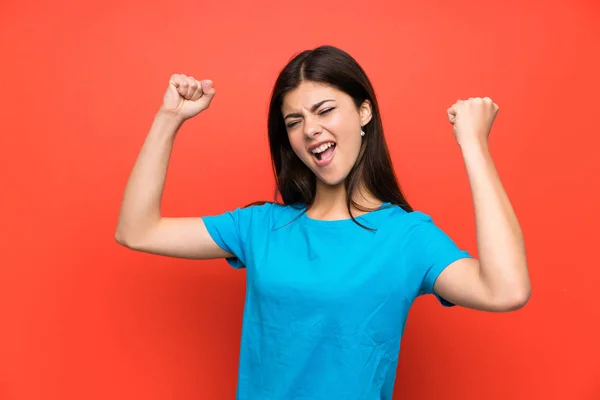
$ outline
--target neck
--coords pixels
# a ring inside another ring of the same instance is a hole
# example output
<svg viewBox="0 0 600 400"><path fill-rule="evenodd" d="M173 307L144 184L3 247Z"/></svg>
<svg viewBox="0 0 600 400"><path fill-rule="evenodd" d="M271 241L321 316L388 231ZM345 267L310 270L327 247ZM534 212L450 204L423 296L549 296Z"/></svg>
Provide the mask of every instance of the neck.
<svg viewBox="0 0 600 400"><path fill-rule="evenodd" d="M317 179L316 195L313 203L307 212L308 216L318 219L345 219L350 217L346 203L347 194L344 182L334 186L325 184ZM370 193L362 184L354 192L352 200L359 206L358 208L351 204L351 210L354 217L359 216L367 212L363 209L372 210L381 206L382 202Z"/></svg>

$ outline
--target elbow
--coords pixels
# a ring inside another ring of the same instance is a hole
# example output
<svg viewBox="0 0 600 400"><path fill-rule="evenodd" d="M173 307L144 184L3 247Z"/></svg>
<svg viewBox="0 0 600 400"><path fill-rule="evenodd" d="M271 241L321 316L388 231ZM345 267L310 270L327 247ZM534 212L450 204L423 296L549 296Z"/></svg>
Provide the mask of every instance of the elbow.
<svg viewBox="0 0 600 400"><path fill-rule="evenodd" d="M114 238L117 243L123 246L128 247L129 247L127 236L125 234L122 230L122 229L117 228L114 234Z"/></svg>
<svg viewBox="0 0 600 400"><path fill-rule="evenodd" d="M130 222L132 221L119 220L114 233L114 238L117 243L132 250L140 250L147 247L149 239L160 221L160 219L154 220L149 221L147 220L140 222L136 221Z"/></svg>
<svg viewBox="0 0 600 400"><path fill-rule="evenodd" d="M501 312L509 312L516 311L524 307L528 303L531 296L531 288L529 286L521 288L515 289L510 291L510 293L503 296L496 301L496 309Z"/></svg>
<svg viewBox="0 0 600 400"><path fill-rule="evenodd" d="M132 238L132 234L119 225L115 231L114 236L115 241L119 244L123 246L128 248L133 249L135 248L134 243L135 242Z"/></svg>

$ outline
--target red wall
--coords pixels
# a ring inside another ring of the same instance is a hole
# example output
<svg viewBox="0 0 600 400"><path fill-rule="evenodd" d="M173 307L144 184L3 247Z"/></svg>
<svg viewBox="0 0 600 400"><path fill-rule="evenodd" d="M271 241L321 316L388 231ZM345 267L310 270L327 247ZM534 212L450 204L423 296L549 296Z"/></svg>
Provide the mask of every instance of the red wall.
<svg viewBox="0 0 600 400"><path fill-rule="evenodd" d="M0 210L0 399L234 399L245 273L232 270L222 261L185 261L133 252L117 245L113 237L121 198L128 175L172 73L179 72L213 80L218 93L209 111L185 125L176 143L165 191L164 214L183 216L216 213L272 195L272 182L265 127L268 97L277 72L295 52L326 43L340 46L356 56L372 78L381 104L387 136L401 182L414 206L429 213L462 246L476 253L474 218L466 174L445 111L458 97L491 96L501 107L491 138L491 149L506 188L522 222L528 250L533 289L531 302L519 312L499 315L440 307L432 296L418 300L409 317L397 378L396 399L600 399L598 226L600 222L598 96L600 89L600 4L594 1L528 2L435 1L421 2L322 2L170 1L46 2L8 0L0 5L0 119Z"/></svg>

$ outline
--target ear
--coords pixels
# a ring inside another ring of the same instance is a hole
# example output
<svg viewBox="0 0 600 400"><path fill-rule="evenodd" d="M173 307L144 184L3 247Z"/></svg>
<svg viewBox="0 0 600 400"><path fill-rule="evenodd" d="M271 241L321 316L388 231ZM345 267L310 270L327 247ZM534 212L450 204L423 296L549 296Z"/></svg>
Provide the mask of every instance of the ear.
<svg viewBox="0 0 600 400"><path fill-rule="evenodd" d="M364 126L369 123L372 117L372 106L369 100L365 100L361 105L359 110L361 127L362 126Z"/></svg>

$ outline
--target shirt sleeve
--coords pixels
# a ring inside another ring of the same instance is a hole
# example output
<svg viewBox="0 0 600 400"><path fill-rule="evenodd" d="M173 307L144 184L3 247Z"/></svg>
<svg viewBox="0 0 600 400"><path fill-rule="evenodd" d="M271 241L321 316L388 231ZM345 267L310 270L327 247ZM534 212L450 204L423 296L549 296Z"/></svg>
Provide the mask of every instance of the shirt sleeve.
<svg viewBox="0 0 600 400"><path fill-rule="evenodd" d="M412 256L419 268L419 274L422 278L420 289L418 295L433 294L443 306L450 307L455 305L443 298L434 291L434 285L441 272L448 266L455 261L464 258L473 258L468 252L458 247L456 243L441 229L436 225L430 216L419 212L414 212L415 224L412 230L412 234L413 246L411 246L413 252Z"/></svg>
<svg viewBox="0 0 600 400"><path fill-rule="evenodd" d="M237 269L246 268L248 262L249 244L249 239L252 235L252 231L256 231L264 221L268 205L258 205L240 208L217 215L210 216L206 216L202 218L208 232L217 245L235 256L226 259L229 265Z"/></svg>

